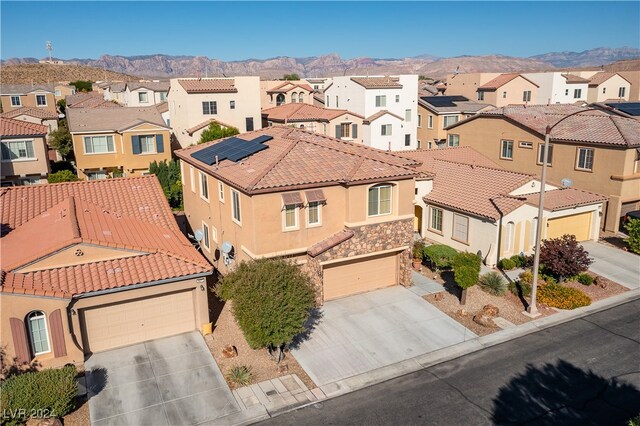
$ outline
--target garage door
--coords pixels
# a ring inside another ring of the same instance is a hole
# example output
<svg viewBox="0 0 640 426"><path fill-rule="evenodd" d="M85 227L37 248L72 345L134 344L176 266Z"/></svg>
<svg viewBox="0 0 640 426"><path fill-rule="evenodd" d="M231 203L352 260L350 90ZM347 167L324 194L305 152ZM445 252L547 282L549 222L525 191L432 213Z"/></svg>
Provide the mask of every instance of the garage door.
<svg viewBox="0 0 640 426"><path fill-rule="evenodd" d="M325 266L323 272L323 278L324 300L328 300L390 286L398 284L398 253L384 255L371 257Z"/></svg>
<svg viewBox="0 0 640 426"><path fill-rule="evenodd" d="M83 332L86 352L97 352L189 331L196 329L193 296L193 290L185 291L86 309L82 310Z"/></svg>
<svg viewBox="0 0 640 426"><path fill-rule="evenodd" d="M590 239L591 231L591 212L585 213L547 220L547 234L546 238L556 238L566 234L573 234L578 241L585 241Z"/></svg>

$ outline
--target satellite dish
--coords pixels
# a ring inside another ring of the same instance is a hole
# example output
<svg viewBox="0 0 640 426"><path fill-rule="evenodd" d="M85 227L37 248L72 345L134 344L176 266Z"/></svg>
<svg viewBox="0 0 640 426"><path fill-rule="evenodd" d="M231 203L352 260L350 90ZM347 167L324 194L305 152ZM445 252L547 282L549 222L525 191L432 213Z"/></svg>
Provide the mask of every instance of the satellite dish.
<svg viewBox="0 0 640 426"><path fill-rule="evenodd" d="M563 187L567 187L567 188L572 186L573 185L573 181L572 180L568 178L565 178L561 180L561 183Z"/></svg>
<svg viewBox="0 0 640 426"><path fill-rule="evenodd" d="M204 237L203 231L198 229L194 233L194 237L196 241L200 242Z"/></svg>
<svg viewBox="0 0 640 426"><path fill-rule="evenodd" d="M222 249L221 249L223 254L228 255L233 250L233 246L230 242L226 241L222 243Z"/></svg>

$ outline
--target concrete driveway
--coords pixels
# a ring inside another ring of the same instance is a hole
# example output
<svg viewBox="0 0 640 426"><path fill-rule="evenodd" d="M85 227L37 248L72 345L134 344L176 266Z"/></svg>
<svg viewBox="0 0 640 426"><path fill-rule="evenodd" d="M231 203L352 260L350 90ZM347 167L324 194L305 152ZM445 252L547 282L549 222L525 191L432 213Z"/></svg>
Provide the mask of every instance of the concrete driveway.
<svg viewBox="0 0 640 426"><path fill-rule="evenodd" d="M192 332L91 355L85 362L91 423L95 425L191 425L217 419L235 413L240 410L219 369L200 334Z"/></svg>
<svg viewBox="0 0 640 426"><path fill-rule="evenodd" d="M363 373L471 339L476 335L406 288L398 286L327 302L323 307L323 316L308 340L304 341L292 354L318 386Z"/></svg>
<svg viewBox="0 0 640 426"><path fill-rule="evenodd" d="M583 247L588 251L590 256L594 259L594 263L589 268L591 271L631 289L636 289L640 288L640 256L612 247L592 241L582 243Z"/></svg>

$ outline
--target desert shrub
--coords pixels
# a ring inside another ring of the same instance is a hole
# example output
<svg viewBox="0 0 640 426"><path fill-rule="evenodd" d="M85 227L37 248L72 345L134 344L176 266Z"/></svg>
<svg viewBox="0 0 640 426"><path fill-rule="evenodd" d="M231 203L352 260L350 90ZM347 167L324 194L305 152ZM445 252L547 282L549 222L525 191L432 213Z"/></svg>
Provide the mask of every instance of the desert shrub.
<svg viewBox="0 0 640 426"><path fill-rule="evenodd" d="M531 294L531 284L521 281L516 281L514 282L509 282L508 287L510 292L516 296L529 297Z"/></svg>
<svg viewBox="0 0 640 426"><path fill-rule="evenodd" d="M640 414L639 414L633 418L629 419L627 425L630 426L640 426Z"/></svg>
<svg viewBox="0 0 640 426"><path fill-rule="evenodd" d="M262 348L277 349L282 353L284 346L291 342L296 335L305 331L305 325L315 304L316 294L310 278L296 265L284 259L261 259L248 262L241 262L234 271L226 275L215 288L216 293L225 301L233 300L233 313L250 346L254 349Z"/></svg>
<svg viewBox="0 0 640 426"><path fill-rule="evenodd" d="M47 369L36 372L30 372L12 376L0 385L0 401L5 415L13 416L7 423L21 424L25 422L29 413L47 413L52 417L62 417L73 410L77 387L76 377L77 371L73 365L58 369Z"/></svg>
<svg viewBox="0 0 640 426"><path fill-rule="evenodd" d="M511 270L515 268L516 266L515 262L512 259L508 258L502 258L498 263L498 267L503 270Z"/></svg>
<svg viewBox="0 0 640 426"><path fill-rule="evenodd" d="M538 301L548 306L563 309L574 309L580 307L591 305L591 299L584 293L581 290L556 284L547 284L539 287L538 292Z"/></svg>
<svg viewBox="0 0 640 426"><path fill-rule="evenodd" d="M253 378L252 369L247 366L243 365L241 366L235 366L230 369L226 376L228 381L239 386L246 386L250 384Z"/></svg>
<svg viewBox="0 0 640 426"><path fill-rule="evenodd" d="M577 276L577 281L581 284L588 286L594 283L594 278L590 275L586 273L582 273Z"/></svg>
<svg viewBox="0 0 640 426"><path fill-rule="evenodd" d="M478 283L481 266L481 261L480 257L472 253L462 252L455 255L451 262L454 270L454 277L455 281L462 289L466 289Z"/></svg>
<svg viewBox="0 0 640 426"><path fill-rule="evenodd" d="M528 269L519 274L519 281L528 284L532 284L533 278L532 270Z"/></svg>
<svg viewBox="0 0 640 426"><path fill-rule="evenodd" d="M524 255L518 254L519 255L514 255L510 257L510 259L514 264L515 268L522 268L526 266L526 258Z"/></svg>
<svg viewBox="0 0 640 426"><path fill-rule="evenodd" d="M540 261L544 268L545 272L552 276L561 282L568 277L576 275L587 270L592 261L589 257L587 252L577 241L574 235L564 235L558 238L545 240L542 243L540 253Z"/></svg>
<svg viewBox="0 0 640 426"><path fill-rule="evenodd" d="M501 296L505 294L508 288L508 283L500 273L493 271L484 274L480 276L479 280L479 284L482 289L492 295Z"/></svg>
<svg viewBox="0 0 640 426"><path fill-rule="evenodd" d="M48 183L74 182L79 180L76 174L69 170L62 170L57 172L49 174L47 177Z"/></svg>
<svg viewBox="0 0 640 426"><path fill-rule="evenodd" d="M625 224L625 228L628 234L628 237L625 241L629 248L629 250L637 254L640 254L640 219L631 219Z"/></svg>
<svg viewBox="0 0 640 426"><path fill-rule="evenodd" d="M424 252L425 244L421 241L416 241L413 246L412 253L413 259L420 260L424 259Z"/></svg>
<svg viewBox="0 0 640 426"><path fill-rule="evenodd" d="M436 245L431 245L424 248L424 255L428 260L432 268L437 271L439 270L451 268L451 264L452 260L457 253L457 251L451 247L446 245L440 244L434 244Z"/></svg>
<svg viewBox="0 0 640 426"><path fill-rule="evenodd" d="M549 274L544 272L544 270L541 270L539 274L539 281L542 281L547 284L557 284L558 280L553 276Z"/></svg>

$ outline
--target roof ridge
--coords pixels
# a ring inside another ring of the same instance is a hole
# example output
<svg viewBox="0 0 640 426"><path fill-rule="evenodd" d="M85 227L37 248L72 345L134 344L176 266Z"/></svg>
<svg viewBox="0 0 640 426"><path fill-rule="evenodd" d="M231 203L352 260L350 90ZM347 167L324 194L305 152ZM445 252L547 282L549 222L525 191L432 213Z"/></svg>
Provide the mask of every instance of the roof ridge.
<svg viewBox="0 0 640 426"><path fill-rule="evenodd" d="M476 164L472 164L460 162L454 160L439 158L434 158L433 161L439 161L456 164L473 168L480 168L492 170L506 173L510 174L515 175L525 176L535 178L534 174L523 173L521 172L516 172L504 169L497 167L493 167L482 165Z"/></svg>

